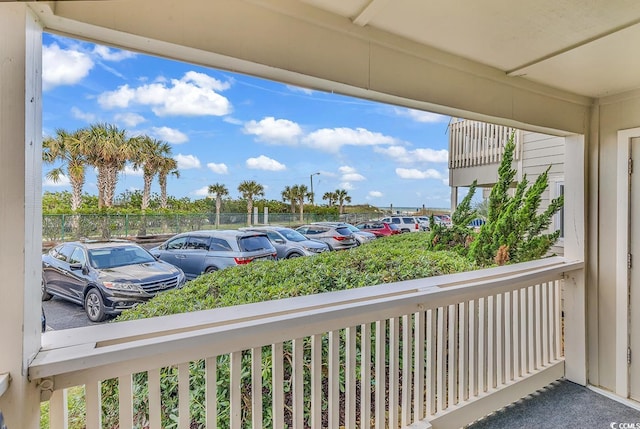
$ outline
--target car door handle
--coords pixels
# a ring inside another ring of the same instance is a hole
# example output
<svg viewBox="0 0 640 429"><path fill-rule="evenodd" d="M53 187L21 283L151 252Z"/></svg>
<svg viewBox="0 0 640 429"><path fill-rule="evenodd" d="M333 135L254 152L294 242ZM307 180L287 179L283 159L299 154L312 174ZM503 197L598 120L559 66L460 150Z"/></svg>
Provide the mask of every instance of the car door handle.
<svg viewBox="0 0 640 429"><path fill-rule="evenodd" d="M175 255L176 259L184 259L187 257L184 255Z"/></svg>

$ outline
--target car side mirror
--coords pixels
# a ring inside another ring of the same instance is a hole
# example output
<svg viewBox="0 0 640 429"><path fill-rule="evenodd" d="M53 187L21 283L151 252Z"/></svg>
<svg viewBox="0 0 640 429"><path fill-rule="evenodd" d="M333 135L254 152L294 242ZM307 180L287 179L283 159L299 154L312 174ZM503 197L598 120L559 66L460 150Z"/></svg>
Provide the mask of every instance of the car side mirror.
<svg viewBox="0 0 640 429"><path fill-rule="evenodd" d="M274 242L280 244L284 244L285 242L285 240L280 238L276 238L278 239L274 239Z"/></svg>
<svg viewBox="0 0 640 429"><path fill-rule="evenodd" d="M83 269L83 266L85 266L81 263L72 263L74 264L70 264L70 269L73 270L79 270Z"/></svg>

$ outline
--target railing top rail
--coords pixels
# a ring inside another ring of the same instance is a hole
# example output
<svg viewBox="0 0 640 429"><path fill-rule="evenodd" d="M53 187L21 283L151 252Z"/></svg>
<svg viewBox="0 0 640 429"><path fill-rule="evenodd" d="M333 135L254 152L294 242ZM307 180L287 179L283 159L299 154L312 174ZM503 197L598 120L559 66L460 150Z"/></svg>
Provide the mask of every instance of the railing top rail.
<svg viewBox="0 0 640 429"><path fill-rule="evenodd" d="M30 366L30 377L34 379L55 376L69 386L87 379L102 379L120 374L141 371L152 365L158 367L278 342L395 316L516 289L540 282L555 280L562 277L564 273L583 268L583 262L555 257L526 263L364 288L212 310L49 333L44 335L46 345Z"/></svg>

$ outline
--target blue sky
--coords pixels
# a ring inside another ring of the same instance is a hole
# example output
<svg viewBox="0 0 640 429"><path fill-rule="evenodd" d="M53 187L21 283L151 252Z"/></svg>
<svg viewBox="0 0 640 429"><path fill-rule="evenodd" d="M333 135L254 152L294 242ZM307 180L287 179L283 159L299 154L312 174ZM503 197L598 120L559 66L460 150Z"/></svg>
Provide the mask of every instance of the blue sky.
<svg viewBox="0 0 640 429"><path fill-rule="evenodd" d="M110 48L45 33L43 40L43 136L51 136L59 127L71 131L96 122L114 123L134 135L143 133L170 143L180 171L180 179L169 177L167 189L170 195L195 199L206 197L206 188L213 183L225 183L232 197L238 197L237 186L242 180L254 180L265 186L265 198L280 200L283 187L302 183L310 187L310 175L314 173L313 184L317 205L325 192L346 188L354 204L369 204L381 207L450 207L447 156L449 117L291 86L258 78ZM119 178L117 193L142 188L142 173L128 168ZM67 179L55 184L44 177L53 166L43 165L43 192L70 190ZM97 195L94 171L87 172L85 192ZM159 192L155 180L152 192Z"/></svg>

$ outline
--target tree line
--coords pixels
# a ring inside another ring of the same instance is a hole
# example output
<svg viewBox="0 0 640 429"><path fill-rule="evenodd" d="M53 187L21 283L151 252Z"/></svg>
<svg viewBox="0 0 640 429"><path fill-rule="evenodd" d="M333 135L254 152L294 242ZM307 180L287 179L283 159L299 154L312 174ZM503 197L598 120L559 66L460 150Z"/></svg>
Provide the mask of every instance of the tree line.
<svg viewBox="0 0 640 429"><path fill-rule="evenodd" d="M149 209L192 211L207 210L207 201L191 203L188 198L177 199L167 195L167 181L169 176L180 177L177 163L172 155L171 146L165 142L146 135L128 136L126 130L108 123L98 123L70 132L58 128L53 136L44 139L42 156L45 164L58 165L47 173L47 178L54 182L60 182L66 175L71 185L70 210L76 214L81 208L102 210L120 206L130 207L135 203L143 213ZM282 201L289 205L291 213L299 212L302 221L306 201L313 201L313 196L306 185L285 186L281 193ZM115 193L119 174L128 165L143 171L143 192L127 191L118 198ZM246 205L248 225L256 198L264 196L264 186L254 181L242 181L237 189ZM343 213L345 205L351 202L351 198L343 188L323 194L322 199L328 201L323 211ZM218 225L224 197L229 196L229 191L225 184L216 183L208 187L209 198L215 200L216 220ZM45 193L42 206L45 211L55 211L65 204L65 193ZM85 174L88 167L97 169L98 198L84 193ZM276 202L262 200L262 205L268 207L273 212L283 212ZM151 192L152 183L156 177L160 188L160 197L155 199ZM316 212L320 208L312 205L306 208ZM232 201L226 199L227 206Z"/></svg>

